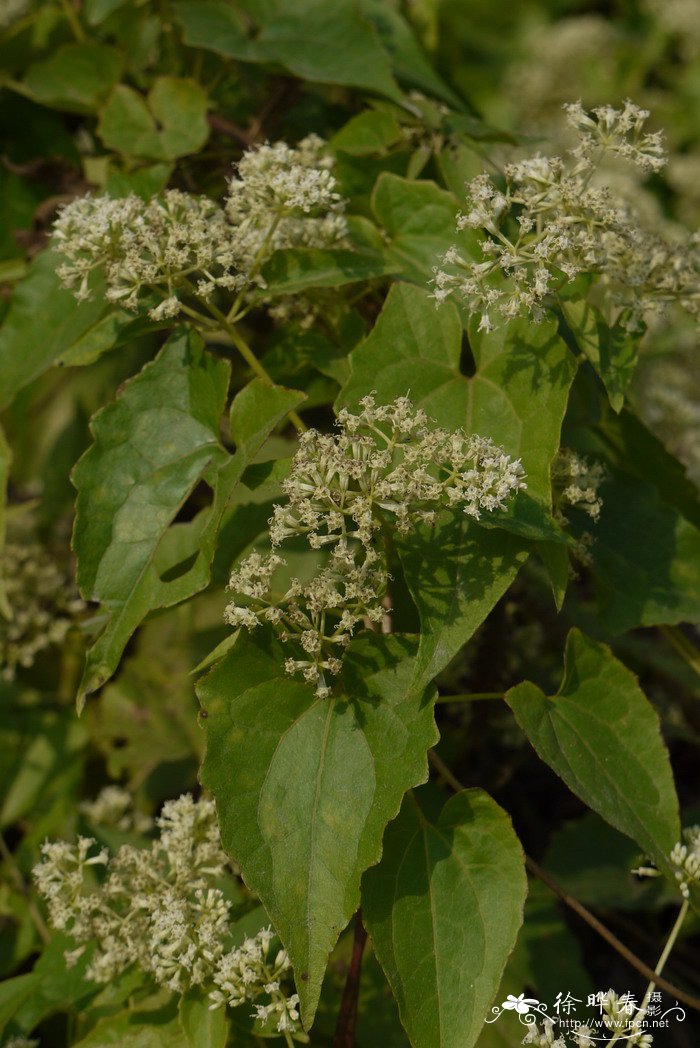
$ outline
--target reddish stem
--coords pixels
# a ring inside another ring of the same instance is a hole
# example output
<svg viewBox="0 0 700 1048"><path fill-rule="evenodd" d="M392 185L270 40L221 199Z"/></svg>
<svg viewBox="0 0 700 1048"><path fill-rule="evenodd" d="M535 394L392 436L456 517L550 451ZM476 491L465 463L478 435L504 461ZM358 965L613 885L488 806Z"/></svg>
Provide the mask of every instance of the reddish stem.
<svg viewBox="0 0 700 1048"><path fill-rule="evenodd" d="M354 938L352 952L336 1026L333 1044L333 1048L353 1048L354 1044L357 1019L362 960L367 934L362 922L361 909L355 914L354 927Z"/></svg>

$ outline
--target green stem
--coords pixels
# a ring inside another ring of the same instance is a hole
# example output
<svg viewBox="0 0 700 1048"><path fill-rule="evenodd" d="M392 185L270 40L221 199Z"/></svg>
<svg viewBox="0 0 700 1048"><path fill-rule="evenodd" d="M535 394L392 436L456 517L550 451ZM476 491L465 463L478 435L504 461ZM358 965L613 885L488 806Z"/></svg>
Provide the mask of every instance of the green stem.
<svg viewBox="0 0 700 1048"><path fill-rule="evenodd" d="M181 301L180 306L181 311L201 325L212 330L217 330L217 326L207 317L183 303Z"/></svg>
<svg viewBox="0 0 700 1048"><path fill-rule="evenodd" d="M677 626L660 626L661 631L677 652L692 669L700 676L700 652L695 646Z"/></svg>
<svg viewBox="0 0 700 1048"><path fill-rule="evenodd" d="M609 1048L623 1038L627 1040L632 1036L637 1033L646 1013L652 993L657 985L655 980L650 981L641 1004L635 1014L629 1021L625 1030L618 1032L607 1044L605 1048ZM661 974L675 944L689 909L689 900L684 900L681 906L675 922L653 973L657 976Z"/></svg>
<svg viewBox="0 0 700 1048"><path fill-rule="evenodd" d="M84 655L84 649L77 631L68 635L62 647L57 694L60 701L68 703L74 700L76 692Z"/></svg>
<svg viewBox="0 0 700 1048"><path fill-rule="evenodd" d="M220 324L222 328L229 336L245 361L259 378L267 385L272 386L274 383L263 366L242 337L234 325L230 323L226 316L212 303L206 301L205 306L211 314ZM305 432L307 428L296 412L290 410L288 417L299 433Z"/></svg>
<svg viewBox="0 0 700 1048"><path fill-rule="evenodd" d="M70 26L72 32L76 40L81 43L85 42L86 36L72 3L71 0L61 0L61 5L65 16Z"/></svg>
<svg viewBox="0 0 700 1048"><path fill-rule="evenodd" d="M257 275L263 264L271 240L284 214L280 211L275 216L271 222L267 232L256 254L246 275L249 284ZM239 292L235 299L227 316L227 320L230 322L237 317L239 308L243 301L247 288L243 288Z"/></svg>
<svg viewBox="0 0 700 1048"><path fill-rule="evenodd" d="M467 693L451 695L439 695L436 702L445 704L458 703L466 703L474 701L503 699L503 692L482 692L480 693Z"/></svg>

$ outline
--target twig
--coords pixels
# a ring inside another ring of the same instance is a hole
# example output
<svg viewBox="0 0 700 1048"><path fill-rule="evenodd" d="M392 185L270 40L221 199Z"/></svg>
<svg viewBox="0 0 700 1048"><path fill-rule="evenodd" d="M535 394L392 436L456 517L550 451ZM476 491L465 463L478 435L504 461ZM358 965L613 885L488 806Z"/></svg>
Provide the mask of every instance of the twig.
<svg viewBox="0 0 700 1048"><path fill-rule="evenodd" d="M700 676L700 652L695 646L678 627L672 626L661 626L660 630L676 651L695 672Z"/></svg>
<svg viewBox="0 0 700 1048"><path fill-rule="evenodd" d="M528 870L541 881L566 905L582 919L634 968L647 979L654 981L662 989L694 1010L700 1011L700 999L693 997L655 973L653 969L642 961L627 947L597 918L582 904L572 896L553 878L532 859L525 854L525 864ZM465 788L433 749L428 751L430 763L455 792L460 792Z"/></svg>
<svg viewBox="0 0 700 1048"><path fill-rule="evenodd" d="M85 42L86 38L85 32L80 22L76 11L71 0L61 0L61 7L72 32L76 40L80 43Z"/></svg>
<svg viewBox="0 0 700 1048"><path fill-rule="evenodd" d="M226 118L216 113L209 113L207 117L207 121L213 130L228 137L238 141L247 148L252 147L253 141L249 134Z"/></svg>
<svg viewBox="0 0 700 1048"><path fill-rule="evenodd" d="M355 914L353 949L337 1020L333 1043L333 1048L353 1048L355 1040L362 959L367 934L362 921L361 909Z"/></svg>

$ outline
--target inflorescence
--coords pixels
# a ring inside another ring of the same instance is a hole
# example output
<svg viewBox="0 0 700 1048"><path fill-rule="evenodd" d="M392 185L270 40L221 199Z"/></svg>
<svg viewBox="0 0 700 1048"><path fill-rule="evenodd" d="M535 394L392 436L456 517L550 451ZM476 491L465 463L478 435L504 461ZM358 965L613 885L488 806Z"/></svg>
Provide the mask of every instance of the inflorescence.
<svg viewBox="0 0 700 1048"><path fill-rule="evenodd" d="M152 827L153 821L146 813L139 811L134 808L132 795L126 790L116 784L111 784L104 787L93 801L83 801L78 805L79 810L91 824L103 827L113 827L123 832L134 831L140 833L148 832Z"/></svg>
<svg viewBox="0 0 700 1048"><path fill-rule="evenodd" d="M690 898L691 887L700 887L700 825L694 825L683 830L683 839L675 845L670 854L669 860L679 887L680 892L685 900ZM659 870L655 866L647 865L631 871L640 876L656 877L661 875Z"/></svg>
<svg viewBox="0 0 700 1048"><path fill-rule="evenodd" d="M563 527L567 522L563 512L566 507L574 507L582 509L595 523L599 518L603 503L599 493L599 488L606 475L605 467L600 463L590 463L576 452L568 448L562 448L555 457L551 469L554 511L555 518Z"/></svg>
<svg viewBox="0 0 700 1048"><path fill-rule="evenodd" d="M647 175L660 171L666 162L662 136L643 129L649 113L627 100L620 111L604 105L587 114L579 103L565 105L568 122L578 138L569 158L537 156L506 165L503 189L486 173L468 183L468 208L458 219L458 229L470 228L482 232L483 262L464 258L454 246L445 253L434 275L434 296L438 304L455 292L465 300L471 312L480 315L480 330L492 330L496 312L505 320L524 315L540 321L557 290L583 273L598 277L621 321L630 329L638 328L646 312L662 312L672 303L678 303L694 317L700 319L700 237L696 234L677 244L642 228L632 211L601 182L600 165L610 157L626 159Z"/></svg>
<svg viewBox="0 0 700 1048"><path fill-rule="evenodd" d="M428 417L403 396L387 406L376 405L373 395L360 400L360 412L339 411L336 435L324 435L312 429L303 434L289 475L282 485L289 502L275 507L270 523L271 554L251 553L232 574L228 587L245 599L229 604L225 615L231 626L254 629L261 623L271 623L282 641L292 641L302 650L285 661L285 670L315 684L319 698L331 693L326 676L340 673L342 655L359 624L379 625L387 613L386 592L388 579L386 529L393 528L402 536L420 524L434 524L438 510L457 507L473 518L500 508L523 485L523 467L489 439L430 427ZM286 562L276 551L283 541L302 535L312 550L328 550L328 561L321 571L307 585L294 578L282 596L272 596L272 576Z"/></svg>
<svg viewBox="0 0 700 1048"><path fill-rule="evenodd" d="M54 224L53 248L66 259L56 270L63 284L81 301L94 295L93 272L103 275L107 300L131 310L147 309L150 318L157 321L175 317L200 302L208 303L217 292L244 299L251 290L265 286L260 270L275 250L287 247L326 247L337 243L346 235L343 198L337 193L331 158L324 154L325 142L313 134L292 148L282 142L263 145L243 155L222 208L208 198L170 190L146 202L134 195L118 199L88 196L76 199L63 208Z"/></svg>
<svg viewBox="0 0 700 1048"><path fill-rule="evenodd" d="M571 508L579 509L588 516L593 524L598 522L603 504L599 491L600 486L607 476L605 467L600 463L591 463L585 458L569 448L561 448L554 459L551 468L552 496L552 511L554 519L562 529L566 530L570 523L567 513ZM594 542L594 536L587 530L581 533L571 551L576 560L585 565L591 564L590 548Z"/></svg>
<svg viewBox="0 0 700 1048"><path fill-rule="evenodd" d="M93 944L85 977L97 983L107 983L134 965L166 988L181 995L194 985L208 990L212 1009L229 1003L233 1008L247 1001L254 1002L254 1016L264 1022L275 1021L278 1032L295 1031L298 1014L298 995L287 996L280 986L291 966L285 950L272 950L273 933L267 928L230 951L230 906L216 881L224 872L228 860L221 846L213 801L185 796L165 804L156 823L161 834L146 848L123 845L113 857L106 849L97 849L95 839L81 836L74 845L64 841L44 842L41 863L33 869L36 886L47 902L50 923L73 938L78 946L65 956L71 965Z"/></svg>
<svg viewBox="0 0 700 1048"><path fill-rule="evenodd" d="M13 680L18 668L30 668L39 654L50 646L63 643L69 631L85 610L85 606L67 572L42 545L32 542L25 544L9 541L0 555L0 578L3 583L11 617L6 620L0 613L0 680Z"/></svg>

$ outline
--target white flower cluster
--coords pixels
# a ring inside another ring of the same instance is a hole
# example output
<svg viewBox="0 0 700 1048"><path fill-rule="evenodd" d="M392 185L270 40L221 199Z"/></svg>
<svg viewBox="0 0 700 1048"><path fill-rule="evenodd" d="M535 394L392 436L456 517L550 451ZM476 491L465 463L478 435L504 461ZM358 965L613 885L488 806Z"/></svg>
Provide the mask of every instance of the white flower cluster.
<svg viewBox="0 0 700 1048"><path fill-rule="evenodd" d="M134 831L140 833L148 832L152 827L152 819L143 812L136 811L133 807L133 798L128 791L117 785L109 785L104 787L93 801L84 801L79 804L79 810L93 824L104 826L114 827L122 831Z"/></svg>
<svg viewBox="0 0 700 1048"><path fill-rule="evenodd" d="M336 189L336 180L332 173L333 158L324 154L325 142L318 135L309 135L292 148L283 142L263 145L244 154L237 166L237 175L230 180L225 210L236 239L236 248L244 271L264 287L259 274L260 265L276 250L294 247L325 247L338 242L346 235L347 227L344 216L345 202Z"/></svg>
<svg viewBox="0 0 700 1048"><path fill-rule="evenodd" d="M334 161L323 155L324 141L311 135L294 149L281 142L265 145L243 154L223 208L207 198L171 190L146 202L133 195L120 199L86 196L72 201L61 210L54 226L52 245L67 260L56 269L64 286L71 289L79 300L92 297L91 274L98 270L106 280L106 299L131 310L148 307L149 316L156 321L175 317L191 303L208 302L218 292L234 296L263 283L259 271L273 252L281 248L296 246L329 246L345 236L344 202L335 189L336 183L330 169Z"/></svg>
<svg viewBox="0 0 700 1048"><path fill-rule="evenodd" d="M8 28L27 14L32 5L32 0L3 0L0 4L0 31Z"/></svg>
<svg viewBox="0 0 700 1048"><path fill-rule="evenodd" d="M600 463L591 463L571 449L562 448L554 458L551 469L553 516L561 528L566 529L570 524L566 509L573 508L581 509L595 524L600 517L603 501L598 492L601 484L607 475L605 467ZM576 560L585 565L591 564L590 548L594 542L594 537L589 531L583 531L580 535L571 551Z"/></svg>
<svg viewBox="0 0 700 1048"><path fill-rule="evenodd" d="M632 1048L651 1048L653 1041L652 1035L642 1031L639 1017L635 1018L636 1008L624 994L621 998L611 990L601 996L601 1012L603 1024L614 1034L613 1040L619 1039ZM604 1042L597 1031L584 1023L565 1033L555 1032L555 1020L546 1017L540 1027L536 1022L532 1024L522 1043L539 1048L591 1048Z"/></svg>
<svg viewBox="0 0 700 1048"><path fill-rule="evenodd" d="M540 1029L537 1023L533 1023L525 1036L522 1044L533 1045L537 1048L566 1048L566 1043L563 1037L554 1038L554 1021L549 1018L545 1018Z"/></svg>
<svg viewBox="0 0 700 1048"><path fill-rule="evenodd" d="M590 463L576 452L568 448L561 448L552 463L551 472L554 512L555 517L564 527L567 522L564 513L565 506L582 509L595 523L599 518L603 503L598 493L601 484L606 476L606 468L600 463Z"/></svg>
<svg viewBox="0 0 700 1048"><path fill-rule="evenodd" d="M675 869L675 875L684 898L689 898L691 885L700 885L700 826L696 825L685 829L683 833L684 840L676 844L670 856L671 862Z"/></svg>
<svg viewBox="0 0 700 1048"><path fill-rule="evenodd" d="M223 872L227 859L221 847L213 802L206 800L195 802L189 794L165 804L157 821L161 836L146 849L124 844L111 859L106 849L93 853L94 839L81 836L75 846L63 841L47 842L42 846L43 861L33 870L36 886L47 902L51 925L67 932L79 943L71 958L76 960L90 940L97 943L87 971L87 978L105 984L134 963L171 991L180 992L209 978L218 957L222 955L228 928L228 906L220 890L212 887L213 880ZM105 883L90 886L85 874L90 867L105 866Z"/></svg>
<svg viewBox="0 0 700 1048"><path fill-rule="evenodd" d="M391 527L404 535L420 523L434 523L438 509L459 508L472 518L505 506L506 500L524 485L521 462L512 460L495 443L479 436L430 427L427 416L403 396L387 406L378 406L372 396L364 397L358 415L343 409L338 416L338 433L331 436L311 430L303 434L288 477L282 485L289 502L275 507L270 523L271 555L250 554L232 575L228 587L247 599L243 604L233 603L225 610L228 623L252 629L264 622L272 624L283 641L296 641L303 657L286 659L286 672L302 674L322 698L331 693L324 674L340 672L342 653L359 623L380 624L387 610L383 603L387 582L387 563L383 527ZM287 592L275 600L271 592L272 574L286 562L274 550L286 539L303 535L312 550L329 549L328 565L307 585L294 578Z"/></svg>
<svg viewBox="0 0 700 1048"><path fill-rule="evenodd" d="M653 1038L651 1034L643 1032L641 1027L646 1009L645 1003L638 1007L633 996L629 994L619 995L611 989L601 996L601 1013L604 1024L615 1036L621 1039L632 1048L650 1048L653 1042Z"/></svg>
<svg viewBox="0 0 700 1048"><path fill-rule="evenodd" d="M675 845L669 857L682 897L687 900L690 896L691 887L700 885L700 825L694 825L683 830L683 839ZM662 874L655 865L643 865L631 871L635 874L644 877L658 877Z"/></svg>
<svg viewBox="0 0 700 1048"><path fill-rule="evenodd" d="M627 99L620 111L610 106L595 107L591 116L586 113L580 102L565 104L568 123L578 133L579 143L572 154L591 168L595 164L597 155L608 152L628 160L646 174L657 173L663 169L667 162L662 133L658 132L649 133L643 129L650 112L639 107Z"/></svg>
<svg viewBox="0 0 700 1048"><path fill-rule="evenodd" d="M90 942L95 944L85 977L99 983L107 983L134 964L167 989L181 994L195 984L209 991L212 1009L227 1003L234 1006L267 995L271 1002L257 1004L254 1015L266 1021L274 1015L279 1031L293 1031L298 1017L298 996L286 997L280 982L291 966L284 950L277 951L272 962L267 959L273 936L267 928L237 950L225 952L230 942L230 907L222 891L214 885L228 862L221 845L213 801L184 795L165 804L156 822L161 835L147 847L122 846L112 858L107 849L95 850L95 839L82 837L74 844L62 841L44 843L41 863L33 870L36 886L47 902L51 925L68 933L79 945L65 956L68 963L74 963ZM100 867L104 871L101 882L94 874Z"/></svg>
<svg viewBox="0 0 700 1048"><path fill-rule="evenodd" d="M658 22L658 28L676 38L673 42L680 53L681 60L685 63L696 61L700 52L700 23L697 0L644 0L643 7L648 15Z"/></svg>
<svg viewBox="0 0 700 1048"><path fill-rule="evenodd" d="M265 1024L273 1022L277 1032L295 1032L298 1028L299 1013L298 1009L299 999L296 994L287 997L281 988L281 980L291 967L286 950L279 949L272 959L270 952L273 934L270 928L262 929L254 938L247 938L241 946L224 955L219 961L214 977L217 988L210 995L213 1008L228 1004L234 1007L240 1006L247 1000L254 1001L264 994L271 998L268 1004L255 1004L254 1016Z"/></svg>
<svg viewBox="0 0 700 1048"><path fill-rule="evenodd" d="M0 680L13 680L18 667L27 668L32 666L38 654L52 645L62 643L71 627L86 609L67 573L42 545L37 543L8 543L0 556L0 572L12 617L7 621L0 614Z"/></svg>
<svg viewBox="0 0 700 1048"><path fill-rule="evenodd" d="M627 101L621 111L601 106L589 117L578 104L567 106L568 119L579 139L571 161L541 155L505 166L505 187L501 189L486 173L468 182L468 210L458 218L458 228L480 229L485 234L481 246L485 259L478 262L463 258L455 247L447 250L434 274L434 297L439 304L455 291L465 299L471 312L481 314L480 330L492 330L494 310L506 319L526 315L540 321L557 290L581 273L596 275L607 291L611 307L621 311L620 318L630 330L638 326L647 311L663 312L671 303L678 303L692 316L700 319L700 238L697 234L676 243L643 229L631 211L604 186L594 182L598 167L606 157L623 157L645 173L658 170L665 161L660 135L642 130L648 113Z"/></svg>
<svg viewBox="0 0 700 1048"><path fill-rule="evenodd" d="M671 452L684 463L692 480L700 487L700 370L695 333L691 332L687 347L683 346L677 325L673 333L676 344L672 353L647 355L636 377L636 400L643 418Z"/></svg>
<svg viewBox="0 0 700 1048"><path fill-rule="evenodd" d="M148 311L154 321L177 316L182 308L182 299L194 296L207 299L217 287L234 292L243 286L244 278L238 269L238 258L232 233L223 211L210 200L169 189L162 197L145 202L135 195L120 199L88 196L74 200L62 209L54 225L53 246L68 260L56 269L64 286L72 289L79 300L91 298L90 275L95 270L102 271L106 281L106 299L136 311L145 299L160 298Z"/></svg>

